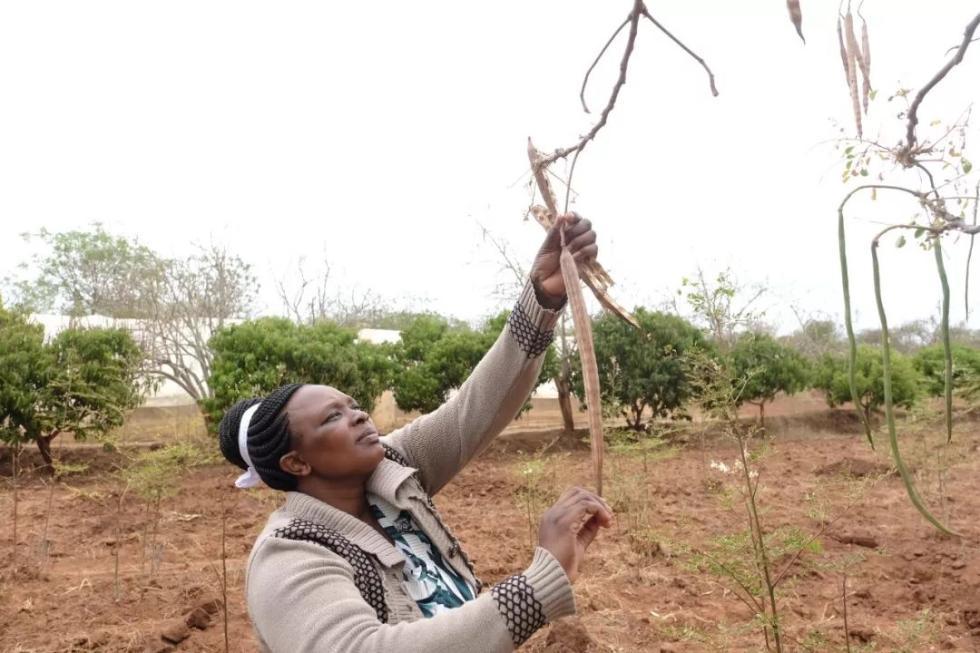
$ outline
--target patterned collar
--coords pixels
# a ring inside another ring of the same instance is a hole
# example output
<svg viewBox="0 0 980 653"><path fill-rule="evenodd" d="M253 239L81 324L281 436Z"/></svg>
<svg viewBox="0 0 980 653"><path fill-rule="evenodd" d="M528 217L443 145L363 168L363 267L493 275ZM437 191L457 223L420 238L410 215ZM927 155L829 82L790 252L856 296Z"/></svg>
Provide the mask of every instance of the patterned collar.
<svg viewBox="0 0 980 653"><path fill-rule="evenodd" d="M363 551L373 554L387 568L404 562L404 556L373 528L355 517L308 495L298 492L287 492L284 510L292 517L320 524L336 531ZM408 508L407 498L422 493L416 484L407 482L417 470L385 458L381 461L368 481L367 492L374 494L401 508Z"/></svg>

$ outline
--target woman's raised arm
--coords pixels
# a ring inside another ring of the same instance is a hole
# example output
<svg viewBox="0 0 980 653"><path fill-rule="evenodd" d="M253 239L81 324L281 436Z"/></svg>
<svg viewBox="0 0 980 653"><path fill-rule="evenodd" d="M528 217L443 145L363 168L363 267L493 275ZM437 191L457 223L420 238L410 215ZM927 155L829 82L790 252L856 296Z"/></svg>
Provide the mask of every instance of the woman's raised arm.
<svg viewBox="0 0 980 653"><path fill-rule="evenodd" d="M410 465L419 469L425 489L431 495L436 493L514 419L535 386L543 361L543 355L552 341L554 328L565 301L565 292L560 270L560 228L566 228L566 241L580 266L596 257L595 235L588 220L572 215L563 217L548 234L537 255L530 276L500 336L453 398L436 410L391 433L385 440L402 454Z"/></svg>

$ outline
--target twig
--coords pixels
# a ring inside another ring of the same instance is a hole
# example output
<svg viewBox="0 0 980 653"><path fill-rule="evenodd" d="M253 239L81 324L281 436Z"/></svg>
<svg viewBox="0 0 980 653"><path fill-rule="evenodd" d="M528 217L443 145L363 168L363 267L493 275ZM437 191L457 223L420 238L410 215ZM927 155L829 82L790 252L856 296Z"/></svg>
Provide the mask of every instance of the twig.
<svg viewBox="0 0 980 653"><path fill-rule="evenodd" d="M847 577L845 572L842 578L842 593L843 615L845 638L845 644L847 653L850 653L851 650L849 642L849 632L847 608Z"/></svg>
<svg viewBox="0 0 980 653"><path fill-rule="evenodd" d="M633 7L627 17L610 38L586 73L580 93L580 99L586 112L589 112L584 99L584 92L591 72L605 53L612 42L625 26L629 25L629 32L619 66L619 75L611 90L609 98L596 123L577 143L569 147L561 148L544 158L541 166L545 167L576 152L583 150L587 145L606 124L610 113L614 108L620 92L625 84L630 59L634 49L640 17L645 17L687 53L702 65L708 74L710 88L713 95L718 96L713 73L705 61L682 42L652 16L642 0L634 0Z"/></svg>
<svg viewBox="0 0 980 653"><path fill-rule="evenodd" d="M916 145L916 135L915 130L918 123L918 109L927 94L948 74L950 70L961 62L977 28L980 23L980 14L976 15L966 27L963 39L958 47L956 54L935 74L933 78L919 90L909 108L906 137L905 151L910 156Z"/></svg>
<svg viewBox="0 0 980 653"><path fill-rule="evenodd" d="M929 181L930 188L931 188L936 200L940 200L938 189L935 183L934 178L930 170L924 165L921 162L915 161L914 166L920 169L927 177Z"/></svg>
<svg viewBox="0 0 980 653"><path fill-rule="evenodd" d="M947 56L952 52L956 50L962 46L959 44L949 48L944 54L944 56ZM975 38L971 40L970 39L970 43L980 41L980 38Z"/></svg>
<svg viewBox="0 0 980 653"><path fill-rule="evenodd" d="M714 74L710 68L703 59L695 53L676 37L649 13L645 5L641 13L649 20L660 30L700 64L705 70L709 77L709 85L713 96L717 97L719 93L716 87Z"/></svg>
<svg viewBox="0 0 980 653"><path fill-rule="evenodd" d="M569 203L572 190L572 181L575 169L581 150L577 150L573 156L570 167L564 203L563 213L568 213Z"/></svg>
<svg viewBox="0 0 980 653"><path fill-rule="evenodd" d="M644 6L642 0L634 0L634 6L629 15L627 21L630 27L626 45L621 59L619 76L613 87L609 98L596 123L589 132L585 135L573 146L559 149L545 158L541 164L542 169L558 160L564 158L577 151L583 150L586 146L606 124L609 115L613 109L621 89L625 84L629 61L633 51L642 10Z"/></svg>
<svg viewBox="0 0 980 653"><path fill-rule="evenodd" d="M543 164L542 156L534 146L532 141L528 138L528 156L531 163L532 175L547 207L533 206L531 211L538 223L546 230L551 228L558 216L557 202L546 173L548 168ZM591 290L602 306L633 326L639 327L638 321L623 307L610 297L606 289L613 283L608 274L597 260L592 260L581 272L582 279Z"/></svg>
<svg viewBox="0 0 980 653"><path fill-rule="evenodd" d="M584 96L589 79L592 72L599 62L609 47L626 25L629 24L632 17L632 12L618 27L602 48L588 69L584 77L580 91L580 100L585 113L591 113L588 107Z"/></svg>
<svg viewBox="0 0 980 653"><path fill-rule="evenodd" d="M765 614L765 608L747 586L743 582L734 571L718 559L704 551L696 550L696 553L703 556L716 565L723 571L746 593L748 600L741 596L736 592L732 592L736 597L740 599L752 610L757 614Z"/></svg>
<svg viewBox="0 0 980 653"><path fill-rule="evenodd" d="M806 549L813 542L823 535L831 526L835 524L843 518L854 504L853 502L848 506L834 518L824 523L822 527L799 548L777 576L773 582L773 586L777 586Z"/></svg>

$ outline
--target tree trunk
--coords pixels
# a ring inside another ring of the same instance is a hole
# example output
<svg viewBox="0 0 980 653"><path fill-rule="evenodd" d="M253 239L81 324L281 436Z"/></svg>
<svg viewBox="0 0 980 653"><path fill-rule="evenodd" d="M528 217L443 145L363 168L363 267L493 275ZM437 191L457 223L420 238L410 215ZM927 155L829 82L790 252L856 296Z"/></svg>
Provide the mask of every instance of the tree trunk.
<svg viewBox="0 0 980 653"><path fill-rule="evenodd" d="M45 464L42 470L48 473L53 473L53 458L51 452L51 442L57 434L57 432L50 435L38 435L35 439L41 456Z"/></svg>
<svg viewBox="0 0 980 653"><path fill-rule="evenodd" d="M758 405L759 405L759 417L760 427L764 427L765 411L764 409L765 405L765 401L761 401Z"/></svg>
<svg viewBox="0 0 980 653"><path fill-rule="evenodd" d="M574 421L571 400L571 388L567 378L562 374L558 374L554 379L558 394L558 402L562 418L564 433L572 433L574 430Z"/></svg>
<svg viewBox="0 0 980 653"><path fill-rule="evenodd" d="M630 412L633 418L631 421L628 417L627 420L628 424L632 430L639 432L643 430L642 425L642 416L643 406L637 406L635 405L631 407Z"/></svg>

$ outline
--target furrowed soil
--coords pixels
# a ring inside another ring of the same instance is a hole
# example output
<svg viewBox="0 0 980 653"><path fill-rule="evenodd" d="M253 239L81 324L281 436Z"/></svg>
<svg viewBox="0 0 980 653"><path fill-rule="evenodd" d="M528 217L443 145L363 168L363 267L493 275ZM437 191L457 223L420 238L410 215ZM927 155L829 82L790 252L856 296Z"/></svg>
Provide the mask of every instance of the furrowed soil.
<svg viewBox="0 0 980 653"><path fill-rule="evenodd" d="M927 502L960 533L960 537L942 536L913 509L900 479L891 472L883 436L875 454L847 416L826 411L793 421L775 412L764 454L758 459L760 519L775 543L784 533L806 544L800 556L774 548L773 577L780 577L777 594L785 651L845 651L843 582L845 578L850 651L980 651L980 424L958 422L953 444L940 461L942 433L934 422L907 427L903 443ZM232 652L257 650L243 601L243 567L254 538L281 497L269 490L238 491L231 486L236 473L229 465L198 466L182 475L178 494L161 502L158 514L108 473L117 460L96 448L64 448L60 455L68 462L87 461L89 470L50 487L42 477L30 474L20 479L16 556L12 544L13 492L6 488L0 498L0 651L224 651L226 594L228 647ZM656 447L612 447L607 455L606 497L617 512L616 523L593 544L575 588L578 616L544 627L522 648L528 651L765 651L765 640L741 590L728 576L712 572L704 553L751 570L751 554L739 556L746 515L734 468L738 448L730 440L689 435ZM461 540L487 585L522 569L529 563L538 515L567 485L591 483L589 450L574 442L563 442L537 457L524 453L552 442L551 433L510 430L434 499L444 518ZM226 591L222 591L222 516L224 511Z"/></svg>

